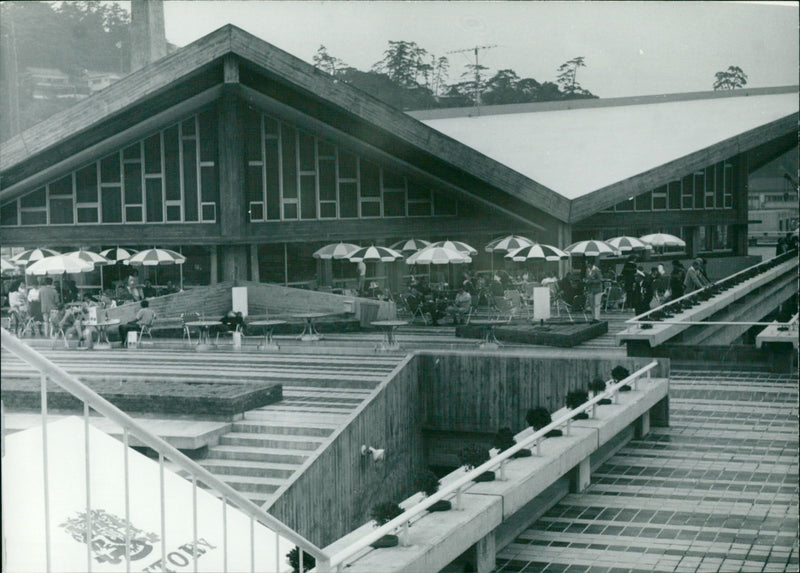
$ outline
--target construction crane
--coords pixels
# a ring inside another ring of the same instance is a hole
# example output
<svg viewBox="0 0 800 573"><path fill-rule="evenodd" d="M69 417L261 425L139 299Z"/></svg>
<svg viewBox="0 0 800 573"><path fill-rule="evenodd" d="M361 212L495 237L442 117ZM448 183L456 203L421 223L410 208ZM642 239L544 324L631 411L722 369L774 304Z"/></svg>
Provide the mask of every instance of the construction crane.
<svg viewBox="0 0 800 573"><path fill-rule="evenodd" d="M464 53L473 52L475 59L474 67L475 77L475 105L479 107L480 103L481 90L480 82L479 51L491 49L498 46L493 44L494 45L477 46L465 49L446 52L448 54Z"/></svg>

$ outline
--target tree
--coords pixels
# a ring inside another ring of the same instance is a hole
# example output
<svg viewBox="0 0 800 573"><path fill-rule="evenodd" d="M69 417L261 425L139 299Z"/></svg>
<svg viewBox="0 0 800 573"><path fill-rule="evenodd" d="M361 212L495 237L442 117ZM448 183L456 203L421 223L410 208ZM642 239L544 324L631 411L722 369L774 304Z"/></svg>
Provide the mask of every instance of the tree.
<svg viewBox="0 0 800 573"><path fill-rule="evenodd" d="M584 61L584 57L576 57L562 64L558 69L557 83L564 94L570 95L584 92L576 78L578 68L582 67L586 67Z"/></svg>
<svg viewBox="0 0 800 573"><path fill-rule="evenodd" d="M384 53L384 58L373 65L373 71L386 74L389 78L400 86L406 88L416 87L420 68L424 63L424 59L427 54L426 50L418 46L415 42L397 41L389 41L389 47Z"/></svg>
<svg viewBox="0 0 800 573"><path fill-rule="evenodd" d="M744 87L747 83L747 76L739 66L729 66L727 70L718 72L714 75L716 79L713 86L713 90L731 90Z"/></svg>
<svg viewBox="0 0 800 573"><path fill-rule="evenodd" d="M485 66L476 63L476 64L466 64L467 71L461 74L461 78L473 78L464 82L469 88L473 96L474 105L480 105L481 101L481 95L487 85L483 77L483 71L490 69Z"/></svg>
<svg viewBox="0 0 800 573"><path fill-rule="evenodd" d="M445 86L448 75L449 67L449 60L445 57L439 57L433 66L433 70L432 83L430 87L434 95L436 96L440 95L442 88ZM432 55L432 62L434 58Z"/></svg>
<svg viewBox="0 0 800 573"><path fill-rule="evenodd" d="M485 92L482 98L486 104L500 104L517 103L531 100L526 100L518 88L520 79L516 73L510 69L504 69L499 71L492 77L486 81L485 88Z"/></svg>
<svg viewBox="0 0 800 573"><path fill-rule="evenodd" d="M324 45L320 45L317 51L313 57L313 63L315 67L335 77L339 71L346 67L347 67L344 61L338 58L331 56Z"/></svg>

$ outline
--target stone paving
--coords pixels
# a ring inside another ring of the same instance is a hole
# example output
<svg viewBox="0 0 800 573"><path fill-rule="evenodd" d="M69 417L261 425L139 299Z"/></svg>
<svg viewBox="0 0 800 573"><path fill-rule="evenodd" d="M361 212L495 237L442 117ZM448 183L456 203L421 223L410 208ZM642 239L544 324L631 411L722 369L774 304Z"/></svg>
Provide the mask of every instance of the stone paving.
<svg viewBox="0 0 800 573"><path fill-rule="evenodd" d="M645 437L631 442L593 474L591 484L582 494L569 494L512 543L498 553L496 573L571 572L723 572L800 571L798 550L798 377L757 372L672 370L670 391L670 428L655 428Z"/></svg>

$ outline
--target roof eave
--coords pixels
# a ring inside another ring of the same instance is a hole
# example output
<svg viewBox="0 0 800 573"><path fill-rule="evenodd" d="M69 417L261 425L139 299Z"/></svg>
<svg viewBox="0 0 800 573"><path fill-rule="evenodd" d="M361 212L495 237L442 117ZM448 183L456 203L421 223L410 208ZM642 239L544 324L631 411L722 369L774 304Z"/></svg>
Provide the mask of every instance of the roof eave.
<svg viewBox="0 0 800 573"><path fill-rule="evenodd" d="M626 179L598 189L572 201L568 223L576 223L617 203L665 184L695 170L744 152L782 136L797 132L798 113L793 113L758 127L752 129L707 147Z"/></svg>

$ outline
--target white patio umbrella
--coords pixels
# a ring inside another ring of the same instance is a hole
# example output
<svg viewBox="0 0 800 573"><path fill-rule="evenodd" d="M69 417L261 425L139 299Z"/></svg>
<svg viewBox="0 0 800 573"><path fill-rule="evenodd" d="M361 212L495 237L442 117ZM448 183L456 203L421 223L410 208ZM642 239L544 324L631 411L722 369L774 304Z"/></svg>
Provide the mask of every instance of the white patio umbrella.
<svg viewBox="0 0 800 573"><path fill-rule="evenodd" d="M18 270L17 266L3 258L0 258L0 270L2 273L11 272Z"/></svg>
<svg viewBox="0 0 800 573"><path fill-rule="evenodd" d="M516 262L535 261L542 261L553 262L569 258L569 253L550 245L537 243L532 245L513 250L506 254L505 258Z"/></svg>
<svg viewBox="0 0 800 573"><path fill-rule="evenodd" d="M485 251L490 253L495 252L509 252L517 250L524 247L528 247L535 244L534 241L522 236L514 235L510 235L493 240L485 246Z"/></svg>
<svg viewBox="0 0 800 573"><path fill-rule="evenodd" d="M347 258L352 262L392 262L405 257L399 252L387 247L375 246L361 248L351 253Z"/></svg>
<svg viewBox="0 0 800 573"><path fill-rule="evenodd" d="M11 262L17 265L24 266L28 264L45 258L46 257L54 256L59 254L57 251L45 248L36 248L32 249L29 249L15 255L10 258Z"/></svg>
<svg viewBox="0 0 800 573"><path fill-rule="evenodd" d="M458 241L453 241L447 240L432 243L429 247L441 247L459 252L459 253L466 254L469 256L477 254L477 250L471 246L465 243Z"/></svg>
<svg viewBox="0 0 800 573"><path fill-rule="evenodd" d="M574 256L585 256L618 255L619 253L616 249L603 241L591 240L587 240L574 243L565 248L565 251Z"/></svg>
<svg viewBox="0 0 800 573"><path fill-rule="evenodd" d="M389 247L403 253L416 252L432 244L428 241L420 239L410 238L411 239L402 240L395 243Z"/></svg>
<svg viewBox="0 0 800 573"><path fill-rule="evenodd" d="M685 247L686 245L685 241L673 235L665 233L657 233L653 234L650 234L640 237L640 240L645 243L649 244L654 247Z"/></svg>
<svg viewBox="0 0 800 573"><path fill-rule="evenodd" d="M340 242L327 245L319 249L312 254L314 258L325 260L334 259L347 259L349 255L360 248L362 248L357 245L349 243Z"/></svg>
<svg viewBox="0 0 800 573"><path fill-rule="evenodd" d="M637 250L652 250L652 246L643 242L637 238L629 236L618 236L604 241L622 253L625 253Z"/></svg>
<svg viewBox="0 0 800 573"><path fill-rule="evenodd" d="M36 261L26 268L25 272L28 275L42 276L47 275L60 275L87 272L93 270L94 266L92 264L77 258L64 255L53 255Z"/></svg>

